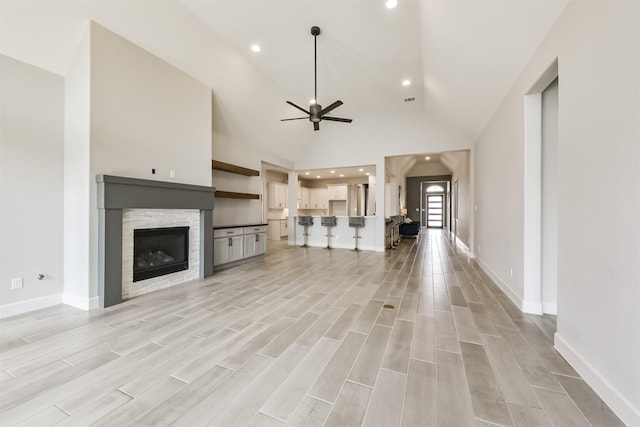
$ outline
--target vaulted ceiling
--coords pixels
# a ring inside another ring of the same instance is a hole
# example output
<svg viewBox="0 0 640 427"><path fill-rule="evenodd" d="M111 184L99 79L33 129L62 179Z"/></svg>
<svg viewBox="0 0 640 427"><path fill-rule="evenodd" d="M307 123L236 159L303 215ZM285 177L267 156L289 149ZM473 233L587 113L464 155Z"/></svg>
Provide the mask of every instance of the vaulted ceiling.
<svg viewBox="0 0 640 427"><path fill-rule="evenodd" d="M277 119L299 116L299 112L284 103L286 99L305 106L313 96L313 37L310 34L310 26L317 25L323 30L318 38L318 102L325 106L338 99L345 103L333 112L334 116L354 118L354 124L322 123L322 129L331 128L328 135L344 126L354 126L358 120L408 115L439 121L472 141L476 141L523 68L566 5L566 0L400 0L396 9L386 9L384 0L161 0L149 1L30 1L4 0L0 2L0 52L45 69L65 75L86 22L91 18L146 48L151 37L164 37L147 22L142 22L140 16L168 21L179 12L180 15L190 15L208 27L246 62L263 74L262 84L272 85L268 96L256 92L254 108L246 108L276 129L282 129L289 137L314 133L306 120L280 123ZM181 46L176 39L175 46L164 46L164 59L183 58L184 53L179 51L193 47ZM177 65L200 78L209 71L194 56L192 67L183 63ZM234 101L245 106L253 98L249 91ZM275 152L282 154L288 148L273 141ZM256 54L249 49L256 42L263 50ZM401 85L405 79L412 81L409 86ZM153 7L153 13L145 13L145 8ZM407 104L404 98L416 98Z"/></svg>
<svg viewBox="0 0 640 427"><path fill-rule="evenodd" d="M382 114L403 104L405 98L415 98L414 106L458 129L472 141L478 137L519 74L566 4L566 0L401 0L395 9L386 9L384 0L298 0L271 0L217 1L183 0L185 5L239 51L251 58L294 103L305 106L313 96L313 38L310 34L311 25L319 25L323 32L318 38L319 103L325 106L339 98L346 103L333 114L346 117L360 114L363 110L371 114ZM249 48L255 42L263 48L255 55ZM299 116L298 111L289 107L287 117ZM401 86L404 79L411 80L410 86ZM294 125L311 127L305 122Z"/></svg>

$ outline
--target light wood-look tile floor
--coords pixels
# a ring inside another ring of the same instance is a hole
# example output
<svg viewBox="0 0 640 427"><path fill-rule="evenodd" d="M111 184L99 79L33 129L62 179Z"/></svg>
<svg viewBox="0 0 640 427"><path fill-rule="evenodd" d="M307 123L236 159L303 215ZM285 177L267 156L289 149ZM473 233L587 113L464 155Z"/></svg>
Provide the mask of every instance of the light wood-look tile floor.
<svg viewBox="0 0 640 427"><path fill-rule="evenodd" d="M381 253L294 247L275 242L264 259L228 269L206 280L174 287L133 299L109 309L85 312L62 305L0 321L1 346L0 399L0 425L79 425L123 426L127 425L234 426L361 426L621 426L621 422L552 347L553 319L523 315L464 253L451 245L442 231L424 230L419 240L403 240L398 250Z"/></svg>

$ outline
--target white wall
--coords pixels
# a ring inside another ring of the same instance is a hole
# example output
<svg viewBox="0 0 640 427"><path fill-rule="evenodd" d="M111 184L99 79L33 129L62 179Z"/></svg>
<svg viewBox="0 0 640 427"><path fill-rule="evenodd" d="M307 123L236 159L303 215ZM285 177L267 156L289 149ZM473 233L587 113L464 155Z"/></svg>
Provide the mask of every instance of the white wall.
<svg viewBox="0 0 640 427"><path fill-rule="evenodd" d="M62 77L0 54L0 305L0 317L61 302L63 286L63 246L62 242L63 208L64 81ZM11 291L11 278L24 277L24 288ZM46 278L40 281L35 278L40 273L46 274Z"/></svg>
<svg viewBox="0 0 640 427"><path fill-rule="evenodd" d="M169 1L151 2L55 2L38 2L37 16L51 16L52 19L39 20L38 24L51 34L59 34L61 26L76 28L78 39L65 40L65 46L73 46L81 40L83 24L92 20L120 35L146 51L169 63L212 88L213 120L209 128L212 133L212 156L202 161L214 159L259 170L261 159L292 170L294 154L306 145L300 141L300 133L279 121L292 108L284 103L285 94L247 58L232 48L215 32L180 2ZM255 222L261 220L262 201L224 201L220 200L214 211L214 224ZM222 190L260 193L261 179L221 179L213 184ZM11 13L23 19L32 21L33 6L19 3L12 4ZM71 64L75 55L71 48L61 47L62 51L56 63L61 71L66 71L65 63ZM271 153L264 152L264 141L268 141L273 149ZM188 176L177 173L177 182ZM77 247L83 253L87 253L88 248ZM31 40L26 37L25 42L28 46ZM161 178L166 179L166 169ZM223 188L228 184L234 188ZM24 57L27 62L32 58Z"/></svg>
<svg viewBox="0 0 640 427"><path fill-rule="evenodd" d="M558 158L558 329L555 346L627 425L640 425L640 310L640 221L639 88L640 63L639 2L572 2L567 7L518 80L476 145L475 156L475 198L478 208L475 219L475 249L480 261L515 300L523 299L523 240L524 96L554 60L558 59L560 84ZM608 199L608 203L597 203L602 194ZM511 266L514 270L513 280L508 276Z"/></svg>
<svg viewBox="0 0 640 427"><path fill-rule="evenodd" d="M471 198L470 177L470 151L464 151L460 153L460 159L454 169L452 175L451 184L453 192L454 182L458 181L458 219L456 235L468 248L470 244L470 224L472 211L470 202Z"/></svg>
<svg viewBox="0 0 640 427"><path fill-rule="evenodd" d="M102 173L129 177L207 186L211 186L211 88L164 61L99 25L92 23L91 39L91 163L92 173ZM175 170L175 180L169 177L170 170ZM152 168L156 168L156 175L152 174Z"/></svg>
<svg viewBox="0 0 640 427"><path fill-rule="evenodd" d="M387 170L387 179L388 181L385 185L385 217L393 216L400 214L399 195L399 185L398 180L396 176L390 176Z"/></svg>
<svg viewBox="0 0 640 427"><path fill-rule="evenodd" d="M90 83L90 63L91 48L90 33L91 29L87 27L65 80L64 121L65 134L64 140L64 302L78 307L89 308L97 304L97 298L91 299L89 283L91 262L90 237L90 211L91 203L90 194L92 183L90 177Z"/></svg>
<svg viewBox="0 0 640 427"><path fill-rule="evenodd" d="M442 162L434 160L435 161L428 161L416 163L407 173L407 176L411 177L422 176L450 175L453 172L447 168Z"/></svg>
<svg viewBox="0 0 640 427"><path fill-rule="evenodd" d="M439 152L471 148L472 141L450 128L427 117L420 111L403 112L402 110L390 110L387 115L379 116L372 116L358 120L349 125L337 124L333 126L329 124L323 127L320 132L312 132L309 141L304 143L304 151L294 158L297 170L330 167L351 166L355 164L376 164L388 156L394 156L428 152Z"/></svg>
<svg viewBox="0 0 640 427"><path fill-rule="evenodd" d="M81 121L71 117L67 120L69 149L65 155L74 161L65 172L77 174L78 186L90 188L88 201L73 207L74 215L79 215L80 227L70 224L65 235L79 235L65 250L65 274L74 280L65 280L65 301L88 309L96 302L98 274L98 217L95 175L100 174L115 175L207 186L211 186L211 90L205 85L165 62L97 24L91 23L90 28L90 48L80 49L78 73L70 73L67 78L68 86L77 88L80 93L90 90L90 114L85 110ZM75 158L75 150L89 153L88 158ZM84 222L89 220L89 238L85 240ZM74 193L70 187L65 195L67 199L75 198ZM88 73L90 82L87 86L87 54L90 58ZM175 170L175 181L169 178L169 170ZM88 246L88 251L75 257ZM69 92L68 99L73 99L73 94Z"/></svg>

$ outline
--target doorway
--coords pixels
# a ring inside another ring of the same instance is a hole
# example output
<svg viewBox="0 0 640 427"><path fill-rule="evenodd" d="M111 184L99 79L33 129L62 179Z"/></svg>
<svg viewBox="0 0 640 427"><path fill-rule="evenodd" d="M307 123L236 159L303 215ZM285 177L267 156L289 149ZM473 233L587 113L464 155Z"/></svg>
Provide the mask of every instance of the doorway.
<svg viewBox="0 0 640 427"><path fill-rule="evenodd" d="M523 291L522 310L527 313L542 314L557 314L557 289L558 285L557 248L558 239L557 226L557 153L559 142L559 101L558 62L556 58L524 97L524 222Z"/></svg>
<svg viewBox="0 0 640 427"><path fill-rule="evenodd" d="M422 199L422 214L421 222L429 228L444 228L446 225L448 208L445 202L447 194L446 185L448 183L442 182L424 182L422 186L423 190Z"/></svg>
<svg viewBox="0 0 640 427"><path fill-rule="evenodd" d="M458 226L458 218L459 220L458 212L459 198L458 179L456 179L453 185L452 205L452 217L453 215L452 224L452 232L455 240L457 236Z"/></svg>
<svg viewBox="0 0 640 427"><path fill-rule="evenodd" d="M558 126L558 97L559 89L557 77L542 93L542 107L541 162L541 286L542 313L557 314L558 259L558 208L557 185L557 162Z"/></svg>
<svg viewBox="0 0 640 427"><path fill-rule="evenodd" d="M427 194L427 208L427 228L443 228L444 218L444 195L440 194Z"/></svg>

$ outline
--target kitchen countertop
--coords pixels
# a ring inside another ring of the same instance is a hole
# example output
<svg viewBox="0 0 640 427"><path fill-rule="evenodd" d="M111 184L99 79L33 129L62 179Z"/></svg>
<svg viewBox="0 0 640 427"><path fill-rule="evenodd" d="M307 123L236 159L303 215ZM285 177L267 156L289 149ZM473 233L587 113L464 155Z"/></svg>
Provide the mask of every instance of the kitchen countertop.
<svg viewBox="0 0 640 427"><path fill-rule="evenodd" d="M248 223L250 224L245 224L225 225L217 225L213 227L214 230L218 229L239 228L250 227L261 226L265 226L269 224L263 223Z"/></svg>

